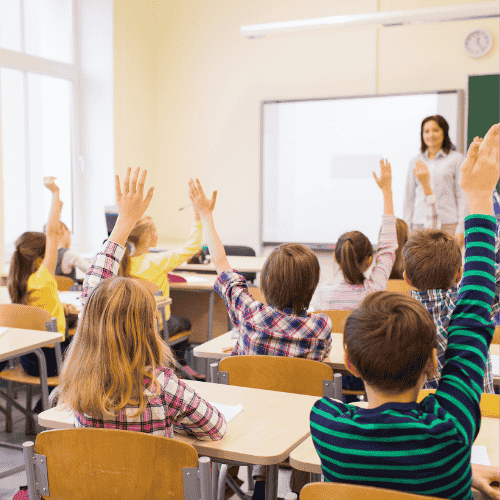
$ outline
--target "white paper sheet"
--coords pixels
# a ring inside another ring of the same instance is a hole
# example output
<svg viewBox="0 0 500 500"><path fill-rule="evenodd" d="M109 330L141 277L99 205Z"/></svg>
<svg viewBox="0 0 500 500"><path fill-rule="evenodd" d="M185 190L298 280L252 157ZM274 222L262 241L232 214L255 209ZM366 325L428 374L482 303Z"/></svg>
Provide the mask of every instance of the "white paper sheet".
<svg viewBox="0 0 500 500"><path fill-rule="evenodd" d="M489 466L491 465L487 452L486 446L479 446L473 445L471 455L471 463L473 464Z"/></svg>
<svg viewBox="0 0 500 500"><path fill-rule="evenodd" d="M493 355L491 356L492 364L492 371L494 376L500 376L499 356L497 355Z"/></svg>
<svg viewBox="0 0 500 500"><path fill-rule="evenodd" d="M240 404L233 406L217 403L210 402L210 406L211 405L216 408L219 412L223 414L226 420L226 422L230 422L232 420L240 413L244 410L243 406Z"/></svg>
<svg viewBox="0 0 500 500"><path fill-rule="evenodd" d="M200 277L200 276L182 275L182 277L186 279L186 282L203 282L208 281L208 279Z"/></svg>
<svg viewBox="0 0 500 500"><path fill-rule="evenodd" d="M7 332L9 328L7 327L0 327L0 336L1 336L6 332Z"/></svg>

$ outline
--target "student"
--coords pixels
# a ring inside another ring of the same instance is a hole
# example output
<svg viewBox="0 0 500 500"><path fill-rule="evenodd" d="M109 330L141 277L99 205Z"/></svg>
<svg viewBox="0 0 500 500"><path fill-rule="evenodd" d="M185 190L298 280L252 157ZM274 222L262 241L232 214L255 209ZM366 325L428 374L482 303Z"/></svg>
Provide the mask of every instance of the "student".
<svg viewBox="0 0 500 500"><path fill-rule="evenodd" d="M206 198L198 178L195 182L190 179L189 188L190 198L200 215L210 253L218 275L214 288L225 301L231 321L239 330L239 338L231 355L276 355L308 358L321 361L327 356L331 348L331 320L324 314L306 314L309 304L319 279L319 263L314 253L302 245L290 243L277 247L266 260L261 275L261 287L268 306L253 299L249 293L245 278L229 265L224 248L214 226L211 207L216 196L215 191L211 201Z"/></svg>
<svg viewBox="0 0 500 500"><path fill-rule="evenodd" d="M90 267L90 263L82 258L74 252L70 250L71 240L71 234L68 228L63 222L59 222L59 226L58 233L59 237L56 270L56 276L65 276L70 278L74 281L76 281L76 268L80 269L82 272L86 273Z"/></svg>
<svg viewBox="0 0 500 500"><path fill-rule="evenodd" d="M495 222L492 213L492 191L499 177L498 125L491 128L481 146L473 144L463 165L461 185L467 196L472 215L465 220L467 239L465 272L458 302L450 322L446 360L436 393L428 396L420 403L415 402L427 376L432 376L437 366L437 340L434 322L426 309L411 297L388 292L376 292L366 297L358 308L348 318L344 329L345 363L350 371L364 380L368 396L368 408L360 408L324 398L315 403L311 413L311 432L316 449L321 459L323 473L327 481L361 484L453 499L472 499L470 454L473 442L479 431L481 419L479 402L481 396L486 357L494 330L490 318L494 284L495 258L494 252Z"/></svg>
<svg viewBox="0 0 500 500"><path fill-rule="evenodd" d="M444 362L446 346L448 342L448 332L451 316L457 304L462 274L462 254L459 244L453 236L443 231L430 229L415 231L403 249L405 275L408 283L416 289L411 291L412 296L422 304L429 312L433 318L436 327L438 342L437 354L438 358L438 369L434 375L427 380L424 387L433 389L437 387ZM494 393L491 357L488 352L483 389L484 393ZM496 265L496 287L492 310L492 318L499 313L500 267ZM495 247L496 262L500 264L500 241L497 236ZM476 138L476 147L481 142Z"/></svg>
<svg viewBox="0 0 500 500"><path fill-rule="evenodd" d="M200 439L220 440L226 431L226 421L221 414L174 374L171 351L161 339L156 328L156 304L153 295L138 280L116 277L128 235L149 204L153 194L153 188L144 196L145 171L136 170L132 176L129 168L126 174L122 193L117 175L116 180L117 200L119 216L109 239L95 258L85 278L82 297L85 302L77 332L65 360L59 386L61 399L75 411L75 426L125 429L173 437L173 431L190 434Z"/></svg>
<svg viewBox="0 0 500 500"><path fill-rule="evenodd" d="M151 217L142 217L131 231L127 243L134 249L131 253L127 250L124 257L125 263L122 267L127 267L120 274L142 278L156 285L163 293L163 297L169 297L169 287L168 272L174 269L195 254L201 249L202 229L198 213L194 211L194 220L187 240L184 245L174 250L163 252L149 253L149 248L156 246L158 239L156 227ZM170 335L190 330L191 326L189 319L179 316L171 315L170 306L166 305L165 311ZM185 353L189 345L188 340L174 345L172 348L178 360L189 374L199 380L204 380L205 376L199 374L186 364Z"/></svg>
<svg viewBox="0 0 500 500"><path fill-rule="evenodd" d="M386 161L380 160L381 174L380 179L373 173L376 183L382 191L384 203L384 210L382 218L382 223L374 266L370 278L366 278L364 274L372 264L373 256L373 248L368 238L359 231L353 231L343 234L336 243L334 256L343 274L343 280L337 285L324 281L318 288L315 306L316 310L344 310L355 309L366 295L376 290L385 290L395 259L395 255L398 244L396 232L391 183L392 179L390 164Z"/></svg>
<svg viewBox="0 0 500 500"><path fill-rule="evenodd" d="M47 310L51 316L57 318L57 329L64 336L66 332L66 324L64 306L60 301L57 292L57 284L54 277L56 267L59 236L59 220L62 204L59 195L59 189L51 177L45 185L52 193L52 202L48 222L46 226L46 234L35 232L25 232L15 241L15 249L11 260L8 279L8 289L12 304L23 304L37 307ZM38 359L35 354L31 353L20 356L21 364L27 374L33 376L39 376L39 368ZM57 366L54 348L42 348L46 358L48 376L57 375ZM67 343L63 342L60 346L63 350Z"/></svg>
<svg viewBox="0 0 500 500"><path fill-rule="evenodd" d="M396 218L396 234L397 238L398 246L395 253L395 259L389 279L403 279L403 266L402 251L404 246L409 238L409 230L406 222L401 219Z"/></svg>

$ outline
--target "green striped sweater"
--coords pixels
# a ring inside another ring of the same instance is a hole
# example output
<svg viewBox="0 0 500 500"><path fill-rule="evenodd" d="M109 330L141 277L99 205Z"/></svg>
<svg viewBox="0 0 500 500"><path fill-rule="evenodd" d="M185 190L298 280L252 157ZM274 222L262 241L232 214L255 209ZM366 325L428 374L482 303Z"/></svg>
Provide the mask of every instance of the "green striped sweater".
<svg viewBox="0 0 500 500"><path fill-rule="evenodd" d="M312 440L321 459L323 473L327 481L361 484L453 499L472 499L470 457L472 444L479 431L481 420L479 402L482 390L486 355L495 329L490 319L491 305L495 290L494 274L495 270L495 218L488 216L474 215L466 218L466 254L463 280L457 306L450 321L449 338L442 375L436 394L428 396L420 403L387 403L375 409L364 409L323 398L314 405L310 417Z"/></svg>

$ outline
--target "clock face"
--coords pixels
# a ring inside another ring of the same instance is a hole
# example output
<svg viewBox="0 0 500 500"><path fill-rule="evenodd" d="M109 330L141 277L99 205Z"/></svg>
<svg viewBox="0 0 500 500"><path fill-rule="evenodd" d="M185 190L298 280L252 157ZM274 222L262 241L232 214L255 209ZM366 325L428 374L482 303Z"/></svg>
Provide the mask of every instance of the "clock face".
<svg viewBox="0 0 500 500"><path fill-rule="evenodd" d="M470 32L465 39L464 43L466 52L472 57L477 58L481 57L489 53L493 46L493 38L491 34L485 30L477 29Z"/></svg>

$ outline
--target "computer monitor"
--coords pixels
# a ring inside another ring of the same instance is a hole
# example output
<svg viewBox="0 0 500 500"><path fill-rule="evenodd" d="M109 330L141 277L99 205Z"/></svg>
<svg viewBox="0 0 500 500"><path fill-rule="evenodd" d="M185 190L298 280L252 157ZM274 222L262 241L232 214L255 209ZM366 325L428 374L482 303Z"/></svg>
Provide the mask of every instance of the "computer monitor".
<svg viewBox="0 0 500 500"><path fill-rule="evenodd" d="M105 217L108 236L109 237L113 229L115 224L118 217L119 209L118 211L118 206L105 206Z"/></svg>

